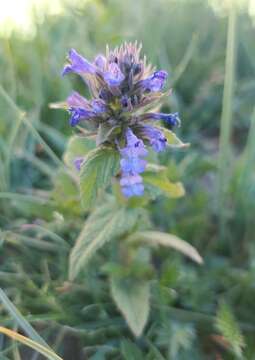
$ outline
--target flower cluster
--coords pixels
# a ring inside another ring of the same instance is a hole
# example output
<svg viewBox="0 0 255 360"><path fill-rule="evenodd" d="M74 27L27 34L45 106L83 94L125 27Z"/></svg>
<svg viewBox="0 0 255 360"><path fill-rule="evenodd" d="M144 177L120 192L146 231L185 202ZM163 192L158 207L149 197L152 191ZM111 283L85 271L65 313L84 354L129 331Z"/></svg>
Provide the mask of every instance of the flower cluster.
<svg viewBox="0 0 255 360"><path fill-rule="evenodd" d="M69 51L68 63L63 70L63 75L73 72L79 74L88 86L93 99L88 100L76 92L72 93L65 102L70 114L70 126L81 125L98 132L98 143L100 143L99 134L103 128L108 130L109 136L104 138L104 142L108 142L114 145L121 155L121 174L120 183L123 193L126 197L143 195L144 188L141 173L146 169L146 163L144 159L148 153L146 145L151 146L154 151L159 152L166 148L167 141L162 130L155 126L155 121L162 120L172 127L180 124L178 113L168 114L152 111L166 93L162 92L168 76L167 72L163 70L155 71L146 62L146 57L140 58L141 45L127 43L111 51L107 47L105 55L98 55L91 63L73 49ZM83 159L78 158L76 163L77 168L82 167Z"/></svg>

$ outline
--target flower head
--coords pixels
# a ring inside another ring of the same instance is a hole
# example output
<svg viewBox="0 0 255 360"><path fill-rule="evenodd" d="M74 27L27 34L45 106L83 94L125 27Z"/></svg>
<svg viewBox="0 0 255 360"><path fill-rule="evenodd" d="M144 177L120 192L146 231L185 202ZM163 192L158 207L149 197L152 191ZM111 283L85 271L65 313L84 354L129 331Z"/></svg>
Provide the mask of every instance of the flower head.
<svg viewBox="0 0 255 360"><path fill-rule="evenodd" d="M178 113L168 114L152 112L155 107L165 94L161 92L166 84L168 74L165 70L154 71L151 66L147 64L146 58L140 58L141 47L134 43L126 43L112 50L107 47L105 55L100 54L95 57L94 61L90 62L77 53L74 49L70 50L68 58L70 63L64 67L63 74L74 72L81 76L89 88L93 98L88 100L76 92L71 93L66 102L68 110L71 116L70 121L71 126L93 124L93 131L103 127L109 129L119 128L117 132L109 130L109 137L105 136L103 141L114 146L121 156L120 165L121 170L120 183L123 194L128 197L142 195L144 190L143 180L141 174L146 170L146 157L148 153L147 144L156 152L163 151L167 145L167 141L162 130L155 126L155 120L162 120L171 127L181 124ZM82 162L77 160L77 169Z"/></svg>

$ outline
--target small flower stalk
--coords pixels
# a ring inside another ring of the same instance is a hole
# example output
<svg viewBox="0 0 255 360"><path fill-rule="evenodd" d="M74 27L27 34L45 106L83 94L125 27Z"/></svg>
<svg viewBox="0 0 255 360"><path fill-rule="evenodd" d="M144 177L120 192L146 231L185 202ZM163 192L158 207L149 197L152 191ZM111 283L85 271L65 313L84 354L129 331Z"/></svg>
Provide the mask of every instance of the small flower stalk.
<svg viewBox="0 0 255 360"><path fill-rule="evenodd" d="M91 93L92 99L88 100L75 91L66 99L66 107L70 115L70 123L72 127L80 126L97 133L97 144L106 143L112 144L120 154L121 158L120 163L121 172L120 183L123 195L127 197L143 195L144 189L143 180L141 175L146 169L146 157L148 153L147 147L151 147L156 152L164 151L168 143L163 132L157 125L160 120L172 127L181 125L178 113L166 114L154 111L163 97L169 93L163 92L168 76L167 72L163 70L155 71L146 61L146 57L140 58L141 45L126 43L111 51L107 47L105 55L100 54L91 62L84 58L73 49L69 51L68 63L64 68L62 74L76 73L83 78ZM78 158L75 165L78 170L83 165L84 159Z"/></svg>

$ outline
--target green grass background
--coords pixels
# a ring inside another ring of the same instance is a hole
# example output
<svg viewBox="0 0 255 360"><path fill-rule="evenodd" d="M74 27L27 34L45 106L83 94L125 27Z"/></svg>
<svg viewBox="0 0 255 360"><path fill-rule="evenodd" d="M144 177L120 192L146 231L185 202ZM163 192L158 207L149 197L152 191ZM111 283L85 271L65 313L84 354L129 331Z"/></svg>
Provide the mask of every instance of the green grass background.
<svg viewBox="0 0 255 360"><path fill-rule="evenodd" d="M255 359L254 337L255 333L255 224L254 220L255 200L255 66L254 19L248 15L246 7L231 6L219 12L204 0L175 1L171 0L94 0L78 6L62 2L66 12L58 16L34 14L36 31L33 37L24 38L17 32L0 40L0 285L23 315L49 344L65 359L150 359L198 359L238 359L217 336L217 316L219 304L226 303L244 335L246 345L240 358ZM144 52L152 63L170 72L169 84L173 89L173 93L163 106L164 111L179 111L183 123L177 134L183 141L192 143L188 150L170 151L160 156L160 162L167 166L170 178L182 181L186 189L186 197L176 200L160 198L150 205L150 213L156 228L176 234L196 247L205 260L202 267L195 266L177 254L158 250L156 261L161 264L157 279L161 285L167 285L168 294L161 294L161 304L152 304L150 320L143 338L135 340L111 301L106 283L97 266L106 260L110 247L96 257L80 282L67 284L68 253L84 221L85 217L64 176L57 176L63 165L62 156L72 131L68 124L68 116L65 112L49 109L49 103L65 99L73 88L87 92L78 77L61 78L60 74L68 50L72 47L90 59L97 53L104 51L107 42L111 47L134 39L142 42ZM20 348L0 336L0 359L41 359L38 355ZM0 324L15 329L16 323L0 303ZM230 338L235 335L231 321L223 312L222 316L230 330Z"/></svg>

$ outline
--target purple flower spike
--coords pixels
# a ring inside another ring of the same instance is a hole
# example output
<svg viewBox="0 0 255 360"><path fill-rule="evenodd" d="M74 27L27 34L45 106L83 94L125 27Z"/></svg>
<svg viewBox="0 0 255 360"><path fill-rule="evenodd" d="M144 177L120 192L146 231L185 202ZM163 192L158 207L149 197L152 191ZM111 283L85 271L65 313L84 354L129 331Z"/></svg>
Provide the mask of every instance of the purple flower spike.
<svg viewBox="0 0 255 360"><path fill-rule="evenodd" d="M81 120L89 119L89 118L94 116L94 113L90 111L86 110L82 108L78 108L72 107L69 109L70 115L71 113L70 121L70 125L73 127L77 125L80 121Z"/></svg>
<svg viewBox="0 0 255 360"><path fill-rule="evenodd" d="M73 49L72 48L69 52L69 58L70 64L66 65L63 70L62 74L63 76L67 74L67 73L74 72L80 74L84 74L88 73L93 74L96 72L96 67L80 55Z"/></svg>
<svg viewBox="0 0 255 360"><path fill-rule="evenodd" d="M111 63L109 66L108 71L105 72L103 76L104 76L104 79L109 86L112 87L116 87L120 85L120 84L124 79L125 78L119 67L116 63Z"/></svg>
<svg viewBox="0 0 255 360"><path fill-rule="evenodd" d="M157 92L161 91L165 84L168 74L166 71L162 70L154 72L149 78L148 78L142 81L142 87L143 87L145 91L156 92Z"/></svg>
<svg viewBox="0 0 255 360"><path fill-rule="evenodd" d="M149 126L145 126L142 128L143 136L147 138L148 138L150 144L155 152L160 152L164 150L165 150L167 144L167 140L164 135L163 132L156 128L148 125Z"/></svg>
<svg viewBox="0 0 255 360"><path fill-rule="evenodd" d="M70 115L70 123L73 127L79 124L79 129L82 133L82 125L87 129L83 136L92 135L97 139L104 138L104 146L110 146L119 152L121 158L120 163L121 174L120 183L123 193L126 197L143 195L144 189L143 180L141 175L146 169L147 162L146 157L148 153L147 146L151 147L157 153L163 151L167 145L164 129L155 126L155 121L161 120L166 122L169 128L180 125L179 113L166 114L149 110L154 108L164 95L163 91L168 75L165 70L154 71L152 65L148 63L145 56L141 54L141 43L125 43L111 50L107 45L105 53L99 53L91 63L73 49L69 52L69 60L63 71L63 75L72 72L79 73L88 87L91 98L87 99L76 92L72 93L65 102L56 103L56 108L61 107L68 110ZM78 158L75 162L76 168L79 169L83 160ZM101 141L97 141L97 146L100 146Z"/></svg>

